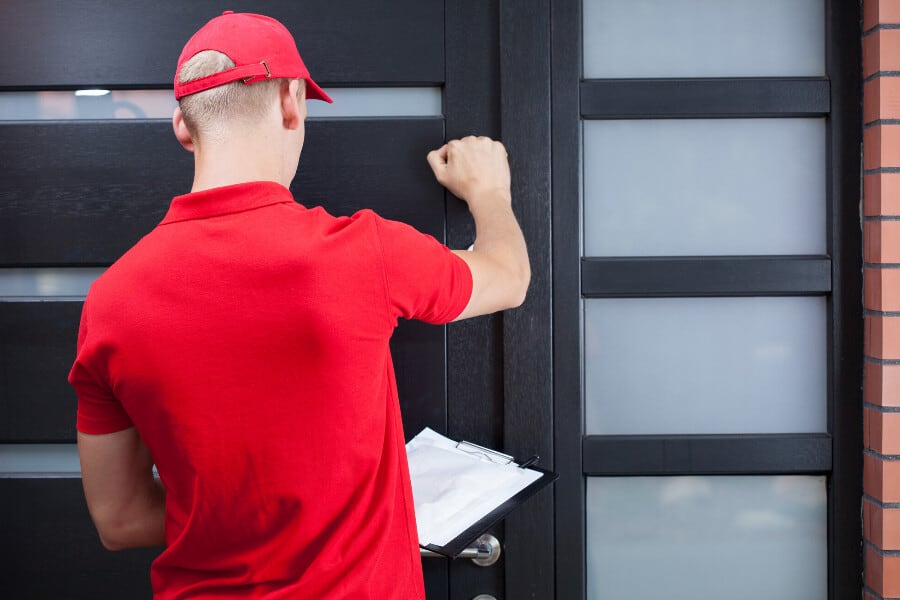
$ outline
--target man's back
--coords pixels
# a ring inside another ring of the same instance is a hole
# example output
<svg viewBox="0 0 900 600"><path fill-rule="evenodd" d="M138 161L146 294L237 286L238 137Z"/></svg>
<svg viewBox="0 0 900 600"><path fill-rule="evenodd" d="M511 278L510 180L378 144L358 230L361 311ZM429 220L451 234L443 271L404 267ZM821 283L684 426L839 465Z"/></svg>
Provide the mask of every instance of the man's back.
<svg viewBox="0 0 900 600"><path fill-rule="evenodd" d="M365 211L351 218L333 218L320 209L308 210L294 203L287 189L275 183L248 183L177 197L165 220L105 274L92 289L86 305L79 356L107 358L76 363L84 380L98 374L96 401L81 400L78 429L90 433L95 419L99 434L115 419L119 428L134 424L154 458L167 492L166 549L153 566L153 587L167 598L186 590L220 596L279 590L288 597L333 598L420 598L421 568L404 455L403 436L388 343L399 315L445 323L460 313L469 298L471 283L465 264L433 240ZM102 381L112 381L112 390L103 390Z"/></svg>
<svg viewBox="0 0 900 600"><path fill-rule="evenodd" d="M78 443L86 501L102 543L109 549L166 545L151 573L156 598L422 598L423 584L398 401L388 342L398 316L440 324L521 305L531 278L526 246L512 210L509 165L502 143L474 137L451 141L426 156L437 180L468 204L477 230L472 251L453 251L405 225L381 219L369 211L339 219L296 205L289 192L305 142L306 98L332 101L311 77L287 28L268 16L227 12L198 29L182 50L175 73L173 131L180 144L194 155L193 193L174 199L165 220L93 285L84 305L76 359L69 378L78 395Z"/></svg>

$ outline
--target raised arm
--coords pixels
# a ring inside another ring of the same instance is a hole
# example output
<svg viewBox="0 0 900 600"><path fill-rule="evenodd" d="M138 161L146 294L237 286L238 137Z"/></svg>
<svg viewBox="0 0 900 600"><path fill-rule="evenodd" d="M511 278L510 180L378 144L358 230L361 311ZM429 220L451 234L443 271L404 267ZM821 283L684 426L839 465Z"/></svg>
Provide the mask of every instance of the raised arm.
<svg viewBox="0 0 900 600"><path fill-rule="evenodd" d="M78 432L78 446L85 494L89 510L104 547L110 550L118 550L131 547L164 546L165 491L159 480L155 479L152 471L153 461L149 452L134 427L110 434L94 435Z"/></svg>
<svg viewBox="0 0 900 600"><path fill-rule="evenodd" d="M441 148L429 153L427 158L437 180L454 194L466 202L475 221L476 237L472 251L455 251L469 266L473 279L473 290L469 303L456 320L473 317L519 306L523 303L530 280L530 267L524 238L511 208L510 173L506 150L501 143L485 137L468 137L461 140L450 141Z"/></svg>

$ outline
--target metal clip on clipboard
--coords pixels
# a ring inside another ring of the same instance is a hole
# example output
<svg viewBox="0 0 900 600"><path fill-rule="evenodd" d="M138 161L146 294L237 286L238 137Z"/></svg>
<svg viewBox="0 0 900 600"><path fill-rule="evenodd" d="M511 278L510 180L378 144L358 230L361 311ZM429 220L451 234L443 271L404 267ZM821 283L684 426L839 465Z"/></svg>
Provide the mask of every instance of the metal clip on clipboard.
<svg viewBox="0 0 900 600"><path fill-rule="evenodd" d="M514 464L514 457L467 441L461 440L456 443L456 448L469 454L479 455L494 463L501 464Z"/></svg>

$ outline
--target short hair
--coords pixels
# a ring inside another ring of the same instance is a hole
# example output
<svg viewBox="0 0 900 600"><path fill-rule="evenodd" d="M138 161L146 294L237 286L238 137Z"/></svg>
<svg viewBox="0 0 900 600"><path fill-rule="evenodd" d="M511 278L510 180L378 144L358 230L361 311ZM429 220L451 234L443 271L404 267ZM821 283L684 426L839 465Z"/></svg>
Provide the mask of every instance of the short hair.
<svg viewBox="0 0 900 600"><path fill-rule="evenodd" d="M229 123L252 124L264 116L280 86L289 80L281 78L259 81L247 85L239 80L200 92L182 97L179 101L185 124L190 132L196 136L217 131ZM179 81L183 83L220 72L235 67L234 63L226 54L213 50L206 50L198 53L184 63L179 73Z"/></svg>

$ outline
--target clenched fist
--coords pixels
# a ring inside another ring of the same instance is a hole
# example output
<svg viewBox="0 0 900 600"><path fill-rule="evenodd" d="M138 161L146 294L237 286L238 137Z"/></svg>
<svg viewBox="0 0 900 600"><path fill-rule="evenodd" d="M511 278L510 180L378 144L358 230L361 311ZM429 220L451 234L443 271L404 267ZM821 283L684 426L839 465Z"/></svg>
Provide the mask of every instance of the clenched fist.
<svg viewBox="0 0 900 600"><path fill-rule="evenodd" d="M452 140L440 148L429 153L427 159L438 181L458 197L466 201L472 207L483 200L495 202L498 196L510 203L510 172L507 154L503 144L486 137L469 136L460 140Z"/></svg>

